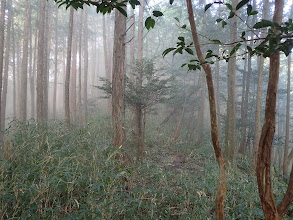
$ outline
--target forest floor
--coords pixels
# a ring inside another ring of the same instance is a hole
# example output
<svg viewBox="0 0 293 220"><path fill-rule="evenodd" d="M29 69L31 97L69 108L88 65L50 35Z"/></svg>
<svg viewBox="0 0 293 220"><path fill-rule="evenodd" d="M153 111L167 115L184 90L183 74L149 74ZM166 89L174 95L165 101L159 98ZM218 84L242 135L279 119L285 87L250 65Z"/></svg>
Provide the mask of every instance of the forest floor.
<svg viewBox="0 0 293 220"><path fill-rule="evenodd" d="M208 138L201 147L191 142L184 142L183 138L173 145L169 145L168 136L160 134L153 129L147 134L146 142L144 164L127 166L116 161L115 156L120 151L113 151L111 144L111 131L109 124L105 118L99 118L82 130L78 129L66 130L62 122L49 123L48 126L41 128L33 123L14 127L11 133L11 139L5 154L0 157L0 219L144 219L215 219L214 202L218 179L218 169L211 144ZM226 219L263 219L263 215L260 205L255 177L248 175L250 162L249 158L239 158L236 162L237 168L228 168L228 181L227 198L225 204ZM286 183L274 172L274 190L278 203L286 189ZM288 212L292 214L293 210L293 204ZM135 153L135 149L130 149L131 152Z"/></svg>

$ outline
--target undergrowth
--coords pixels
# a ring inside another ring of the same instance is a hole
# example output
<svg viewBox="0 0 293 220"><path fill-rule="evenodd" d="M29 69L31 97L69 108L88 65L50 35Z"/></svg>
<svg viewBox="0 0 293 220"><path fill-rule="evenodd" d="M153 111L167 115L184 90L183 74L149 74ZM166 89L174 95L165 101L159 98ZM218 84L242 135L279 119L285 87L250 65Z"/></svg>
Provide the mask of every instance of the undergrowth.
<svg viewBox="0 0 293 220"><path fill-rule="evenodd" d="M115 159L116 154L121 154L120 150L114 152L111 146L111 134L110 121L106 118L100 118L81 129L75 127L69 132L64 126L62 122L50 122L46 125L37 124L33 121L24 125L15 123L10 130L10 142L9 146L1 157L0 168L0 219L7 219L169 219L215 219L214 201L218 178L218 168L213 153L211 145L208 141L200 148L194 144L181 142L171 146L160 140L166 138L162 133L151 130L152 138L147 138L145 161L143 165L131 167L124 165ZM228 168L228 187L225 211L227 219L263 219L255 178L247 175L249 168L249 160L244 158L236 162L242 169ZM278 202L286 189L286 184L275 176L274 187ZM293 211L292 205L289 212Z"/></svg>

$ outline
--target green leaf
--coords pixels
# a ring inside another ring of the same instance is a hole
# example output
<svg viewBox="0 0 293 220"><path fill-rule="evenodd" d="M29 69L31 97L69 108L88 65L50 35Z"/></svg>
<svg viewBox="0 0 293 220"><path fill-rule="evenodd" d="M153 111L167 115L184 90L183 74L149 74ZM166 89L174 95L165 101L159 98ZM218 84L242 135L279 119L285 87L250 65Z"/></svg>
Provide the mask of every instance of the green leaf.
<svg viewBox="0 0 293 220"><path fill-rule="evenodd" d="M166 49L162 54L164 58L167 54L176 49L177 48L170 48Z"/></svg>
<svg viewBox="0 0 293 220"><path fill-rule="evenodd" d="M118 7L117 8L121 14L122 14L126 17L127 17L127 13L126 10L122 9L124 8Z"/></svg>
<svg viewBox="0 0 293 220"><path fill-rule="evenodd" d="M219 18L215 20L218 22L220 22L224 19Z"/></svg>
<svg viewBox="0 0 293 220"><path fill-rule="evenodd" d="M217 43L217 44L221 44L223 43L219 40L215 39L210 41Z"/></svg>
<svg viewBox="0 0 293 220"><path fill-rule="evenodd" d="M258 11L253 11L249 14L252 15L257 15L258 13Z"/></svg>
<svg viewBox="0 0 293 220"><path fill-rule="evenodd" d="M225 4L227 8L231 11L233 11L232 5L227 3Z"/></svg>
<svg viewBox="0 0 293 220"><path fill-rule="evenodd" d="M242 43L239 43L235 46L234 46L230 53L230 57L231 56L235 53L236 53L239 48L240 48L241 44Z"/></svg>
<svg viewBox="0 0 293 220"><path fill-rule="evenodd" d="M185 48L185 51L190 54L193 55L194 55L194 54L193 50L189 48Z"/></svg>
<svg viewBox="0 0 293 220"><path fill-rule="evenodd" d="M153 16L158 17L163 16L163 13L160 11L155 11L157 10L153 11Z"/></svg>
<svg viewBox="0 0 293 220"><path fill-rule="evenodd" d="M235 13L231 11L228 17L228 19L230 19L234 17Z"/></svg>
<svg viewBox="0 0 293 220"><path fill-rule="evenodd" d="M205 11L206 12L213 4L214 3L210 3L206 5L205 6L204 12Z"/></svg>
<svg viewBox="0 0 293 220"><path fill-rule="evenodd" d="M243 7L243 6L249 2L249 0L243 0L237 4L236 9L237 10L238 10Z"/></svg>
<svg viewBox="0 0 293 220"><path fill-rule="evenodd" d="M169 3L172 5L174 2L174 0L170 0Z"/></svg>
<svg viewBox="0 0 293 220"><path fill-rule="evenodd" d="M268 20L263 20L261 21L256 23L253 27L253 28L258 29L268 27L273 25L273 22Z"/></svg>
<svg viewBox="0 0 293 220"><path fill-rule="evenodd" d="M148 31L150 28L154 28L155 24L155 20L153 18L149 17L148 17L145 22L145 26L147 29Z"/></svg>
<svg viewBox="0 0 293 220"><path fill-rule="evenodd" d="M186 25L183 25L181 28L185 29L186 27Z"/></svg>
<svg viewBox="0 0 293 220"><path fill-rule="evenodd" d="M178 48L174 51L173 56L177 53L178 53L182 54L183 48L181 47L179 48Z"/></svg>
<svg viewBox="0 0 293 220"><path fill-rule="evenodd" d="M252 7L249 3L249 5L247 5L247 15L250 16L252 11Z"/></svg>
<svg viewBox="0 0 293 220"><path fill-rule="evenodd" d="M227 25L227 22L223 21L222 22L222 28L226 27L224 26Z"/></svg>
<svg viewBox="0 0 293 220"><path fill-rule="evenodd" d="M185 39L185 38L181 36L177 38L179 39L177 40L183 41L184 43Z"/></svg>
<svg viewBox="0 0 293 220"><path fill-rule="evenodd" d="M179 23L180 22L178 17L174 17L175 20Z"/></svg>

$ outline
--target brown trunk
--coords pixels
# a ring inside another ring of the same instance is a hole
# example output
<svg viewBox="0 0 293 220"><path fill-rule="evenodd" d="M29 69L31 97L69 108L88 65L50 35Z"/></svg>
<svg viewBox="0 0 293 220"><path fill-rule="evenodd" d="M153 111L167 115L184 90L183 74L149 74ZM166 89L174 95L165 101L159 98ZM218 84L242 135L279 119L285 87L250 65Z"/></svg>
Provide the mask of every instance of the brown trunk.
<svg viewBox="0 0 293 220"><path fill-rule="evenodd" d="M283 171L283 175L286 177L288 174L288 153L289 139L290 133L289 135L290 129L290 123L289 125L290 119L290 84L291 66L291 53L288 58L288 71L287 88L287 95L286 112L286 132L285 141L284 156ZM292 7L293 9L293 6Z"/></svg>
<svg viewBox="0 0 293 220"><path fill-rule="evenodd" d="M76 120L76 89L77 71L77 32L78 22L77 24L78 16L78 12L76 11L74 11L74 17L73 36L72 55L72 64L71 83L70 99L71 109L71 118L74 123Z"/></svg>
<svg viewBox="0 0 293 220"><path fill-rule="evenodd" d="M228 93L227 108L226 131L226 141L225 139L226 145L225 152L226 158L228 162L233 163L234 160L236 156L236 92L235 88L236 82L236 56L232 56L229 60L228 65ZM237 16L235 16L231 19L230 32L230 41L234 43L237 39L237 26L238 20ZM233 9L235 9L237 4L238 4L238 0L232 0L232 5ZM230 50L235 46L231 45Z"/></svg>
<svg viewBox="0 0 293 220"><path fill-rule="evenodd" d="M103 25L103 44L104 54L105 72L106 77L110 82L111 78L111 75L109 65L109 58L108 54L110 53L108 46L107 39L107 34L106 25L105 16L103 16L103 21L102 19ZM107 112L110 116L111 112L111 101L109 98L107 101ZM109 23L108 25L110 25Z"/></svg>
<svg viewBox="0 0 293 220"><path fill-rule="evenodd" d="M83 10L80 14L80 18L79 35L79 53L78 51L79 57L79 75L78 82L79 87L78 94L78 100L79 124L80 128L82 128L82 36L83 18L83 12L84 12Z"/></svg>
<svg viewBox="0 0 293 220"><path fill-rule="evenodd" d="M203 64L202 66L206 74L206 78L208 90L209 98L210 109L211 127L211 136L216 158L219 166L219 183L216 196L216 219L225 219L224 210L224 203L226 195L226 189L227 181L225 164L221 150L219 139L217 124L217 117L215 99L214 89L213 85L212 72L211 68L209 64ZM205 63L205 60L201 50L195 23L194 18L193 10L191 0L186 0L187 4L188 12L188 17L190 24L192 32L193 39L196 50L197 55L201 63Z"/></svg>
<svg viewBox="0 0 293 220"><path fill-rule="evenodd" d="M55 14L56 12L55 25L55 60L55 65L54 78L54 82L53 99L53 118L55 121L56 117L56 107L57 91L58 73L58 9L56 6Z"/></svg>
<svg viewBox="0 0 293 220"><path fill-rule="evenodd" d="M87 87L88 81L88 16L87 7L85 7L84 16L84 83L83 81L84 87L83 99L84 101L84 115L85 113L84 120L86 124L88 121L88 106L87 97L87 93L88 85Z"/></svg>
<svg viewBox="0 0 293 220"><path fill-rule="evenodd" d="M126 53L125 48L125 41L126 21L126 17L117 10L115 10L115 16L114 39L113 61L112 84L112 115L114 134L113 141L113 145L115 149L122 147L124 144L125 139L124 122L124 81L126 66L125 61L126 63L125 57Z"/></svg>
<svg viewBox="0 0 293 220"><path fill-rule="evenodd" d="M2 95L2 80L3 74L4 52L4 40L5 34L4 30L5 26L5 14L6 4L6 0L1 0L1 6L0 13L1 11L0 18L0 113L2 109L2 99L1 101ZM2 119L0 116L0 126L2 123Z"/></svg>
<svg viewBox="0 0 293 220"><path fill-rule="evenodd" d="M30 1L26 0L25 18L24 27L24 32L23 51L22 67L21 82L21 90L20 109L20 121L24 121L23 122L27 120L27 85L28 65L28 45L29 41L30 19L30 14L31 16L30 10L31 6L30 5Z"/></svg>
<svg viewBox="0 0 293 220"><path fill-rule="evenodd" d="M5 126L6 106L7 97L8 79L9 62L10 58L10 37L12 18L12 0L9 0L7 4L7 7L9 11L8 14L7 33L5 45L5 60L4 67L3 86L2 99L1 118L2 118L1 123L1 131L3 131L5 130ZM2 132L0 136L1 140L4 140L4 135Z"/></svg>
<svg viewBox="0 0 293 220"><path fill-rule="evenodd" d="M257 95L256 102L255 121L255 134L253 150L253 154L252 158L251 167L250 166L251 173L255 172L256 166L257 155L260 137L261 131L261 111L262 105L261 107L262 93L262 86L264 66L264 57L260 56L259 60L258 69L258 78ZM264 0L263 17L263 19L268 19L269 5L269 0ZM262 32L261 37L265 37L265 32Z"/></svg>
<svg viewBox="0 0 293 220"><path fill-rule="evenodd" d="M13 22L12 29L12 49L13 59L12 57L13 61L13 80L12 78L13 82L13 117L15 120L16 116L16 95L17 97L16 90L16 58L15 53L16 55L15 50L15 41L14 24L14 20L12 16L12 24Z"/></svg>
<svg viewBox="0 0 293 220"><path fill-rule="evenodd" d="M73 16L74 10L72 6L70 9L69 25L69 29L67 47L67 54L66 69L66 73L64 94L65 100L64 104L65 108L65 118L68 130L69 128L70 130L70 123L71 125L70 117L70 113L69 94L70 77L71 59L72 42L73 28Z"/></svg>
<svg viewBox="0 0 293 220"><path fill-rule="evenodd" d="M43 87L44 70L43 66L44 48L44 23L45 17L44 19L45 6L46 0L41 0L40 3L39 23L38 42L38 53L37 72L37 119L41 122L44 118L43 105L44 107L43 101L44 103L43 97L44 85Z"/></svg>
<svg viewBox="0 0 293 220"><path fill-rule="evenodd" d="M257 166L257 179L259 195L261 200L262 208L266 219L280 219L284 216L293 200L293 173L291 172L289 184L285 195L282 201L277 208L272 188L271 175L271 151L273 139L274 138L275 126L276 96L278 87L280 58L279 51L275 51L270 57L270 61L269 78L267 94L266 100L265 117L259 144ZM280 24L282 21L283 8L284 4L284 0L275 0L275 9L273 21Z"/></svg>

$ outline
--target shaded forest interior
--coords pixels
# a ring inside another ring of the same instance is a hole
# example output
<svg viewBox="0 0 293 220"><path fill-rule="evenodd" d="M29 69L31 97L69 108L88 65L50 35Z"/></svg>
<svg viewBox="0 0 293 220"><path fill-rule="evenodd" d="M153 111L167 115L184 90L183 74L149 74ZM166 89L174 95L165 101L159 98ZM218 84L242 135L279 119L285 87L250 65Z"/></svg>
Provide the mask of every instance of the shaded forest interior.
<svg viewBox="0 0 293 220"><path fill-rule="evenodd" d="M198 1L184 0L161 1L157 0L99 0L0 0L0 207L0 219L220 219L293 219L293 158L291 82L293 37L293 0L238 0L220 1L202 0Z"/></svg>

